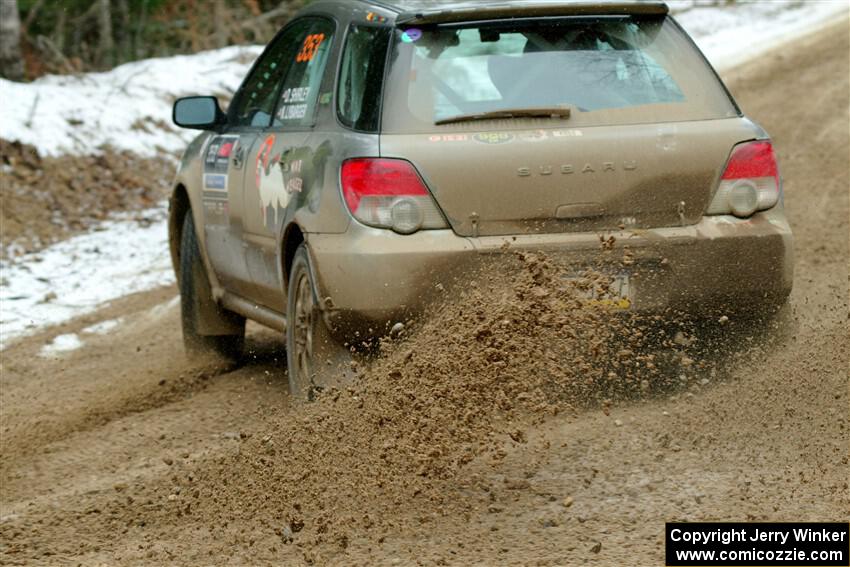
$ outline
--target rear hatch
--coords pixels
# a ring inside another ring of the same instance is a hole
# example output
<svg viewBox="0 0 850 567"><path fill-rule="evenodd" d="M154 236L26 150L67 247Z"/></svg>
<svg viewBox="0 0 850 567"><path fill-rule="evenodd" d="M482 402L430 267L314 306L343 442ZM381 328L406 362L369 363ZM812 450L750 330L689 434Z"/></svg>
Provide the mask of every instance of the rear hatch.
<svg viewBox="0 0 850 567"><path fill-rule="evenodd" d="M710 67L676 24L663 14L562 15L539 18L399 25L396 30L382 117L381 156L407 159L417 167L456 233L475 236L596 230L623 227L646 228L696 223L703 214L733 144L754 137L752 125L739 117L739 112Z"/></svg>

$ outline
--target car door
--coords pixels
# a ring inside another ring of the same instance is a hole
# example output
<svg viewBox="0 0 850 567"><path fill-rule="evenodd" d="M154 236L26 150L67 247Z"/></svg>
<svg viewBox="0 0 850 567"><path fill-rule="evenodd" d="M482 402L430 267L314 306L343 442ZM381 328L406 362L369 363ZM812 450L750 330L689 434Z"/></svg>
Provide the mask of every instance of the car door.
<svg viewBox="0 0 850 567"><path fill-rule="evenodd" d="M319 17L306 17L290 24L288 39L294 49L287 53L286 70L278 90L277 102L271 124L262 130L248 154L242 195L244 204L243 228L247 268L253 283L252 300L282 313L286 310L278 258L278 247L281 229L289 207L296 206L309 179L315 153L310 144L316 113L322 99L326 105L330 100L330 93L320 93L333 45L335 25L331 20Z"/></svg>
<svg viewBox="0 0 850 567"><path fill-rule="evenodd" d="M205 215L204 225L209 259L216 275L228 291L247 297L251 297L254 287L247 266L245 251L247 244L244 237L244 188L246 176L254 176L246 158L257 144L257 140L270 125L278 98L280 85L287 68L285 64L294 54L294 34L284 29L269 45L254 65L236 94L228 112L228 125L223 133L211 137L204 154L203 196Z"/></svg>

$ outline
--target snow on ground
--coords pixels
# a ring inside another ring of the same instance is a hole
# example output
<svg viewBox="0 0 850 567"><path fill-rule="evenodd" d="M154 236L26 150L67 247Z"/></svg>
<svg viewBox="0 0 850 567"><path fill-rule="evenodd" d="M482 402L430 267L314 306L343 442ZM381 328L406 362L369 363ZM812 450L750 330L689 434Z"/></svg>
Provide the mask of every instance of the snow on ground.
<svg viewBox="0 0 850 567"><path fill-rule="evenodd" d="M85 341L76 333L69 333L56 336L53 340L43 345L39 352L39 356L49 358L60 356L68 352L79 349L85 345ZM82 333L89 336L96 335L105 335L117 328L123 323L123 318L117 318L98 322L83 329ZM0 337L0 349L3 346L2 337Z"/></svg>
<svg viewBox="0 0 850 567"><path fill-rule="evenodd" d="M118 150L127 150L143 156L153 156L160 152L181 152L197 132L177 128L171 121L172 104L177 97L195 94L213 94L228 99L236 89L261 48L252 47L233 47L186 56L151 59L121 65L108 72L61 76L45 76L31 83L16 83L0 79L0 98L3 102L0 117L0 137L33 145L44 155L95 153L100 146L109 145Z"/></svg>
<svg viewBox="0 0 850 567"><path fill-rule="evenodd" d="M87 327L82 330L83 333L92 335L105 335L120 326L123 322L123 316L118 318L101 321Z"/></svg>
<svg viewBox="0 0 850 567"><path fill-rule="evenodd" d="M51 342L44 345L39 352L39 356L46 357L51 357L81 348L84 344L80 339L77 334L72 333L70 334L64 334L56 336Z"/></svg>
<svg viewBox="0 0 850 567"><path fill-rule="evenodd" d="M26 85L0 80L0 137L30 143L46 154L91 153L104 144L145 155L154 155L158 149L179 153L194 133L169 126L173 99L187 94L215 94L229 98L261 49L257 47L235 47L193 55L147 60L121 66L109 72L76 76L48 76ZM92 311L114 298L174 282L167 245L165 205L150 211L151 224L146 227L118 218L102 224L97 231L62 242L37 253L18 258L14 263L0 262L0 349L12 339ZM848 0L777 0L720 5L712 0L672 0L670 4L678 20L693 37L716 67L724 70L838 18L847 18Z"/></svg>
<svg viewBox="0 0 850 567"><path fill-rule="evenodd" d="M765 0L749 2L738 2L731 6L715 1L675 0L668 2L677 20L693 38L710 61L720 70L725 70L764 53L782 43L801 37L824 23L848 17L849 0Z"/></svg>
<svg viewBox="0 0 850 567"><path fill-rule="evenodd" d="M0 349L8 346L9 340L49 325L61 323L74 317L94 310L113 299L173 282L174 277L169 256L165 217L165 205L148 212L149 225L145 226L135 221L117 219L103 223L98 231L71 238L14 262L0 262ZM86 332L99 332L90 328Z"/></svg>

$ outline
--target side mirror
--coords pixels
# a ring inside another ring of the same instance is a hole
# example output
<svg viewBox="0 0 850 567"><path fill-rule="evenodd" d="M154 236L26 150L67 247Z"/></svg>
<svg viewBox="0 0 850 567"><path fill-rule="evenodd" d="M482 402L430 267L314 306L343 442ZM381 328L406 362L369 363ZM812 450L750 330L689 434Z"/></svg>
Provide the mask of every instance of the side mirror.
<svg viewBox="0 0 850 567"><path fill-rule="evenodd" d="M172 118L174 123L180 127L190 129L209 130L214 129L226 123L226 116L221 109L216 96L193 96L178 99L174 104Z"/></svg>

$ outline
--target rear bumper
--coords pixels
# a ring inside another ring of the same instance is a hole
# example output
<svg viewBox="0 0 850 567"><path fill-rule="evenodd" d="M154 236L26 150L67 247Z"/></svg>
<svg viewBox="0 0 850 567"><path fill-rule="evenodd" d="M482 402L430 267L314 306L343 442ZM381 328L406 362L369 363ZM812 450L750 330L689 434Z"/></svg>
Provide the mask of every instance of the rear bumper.
<svg viewBox="0 0 850 567"><path fill-rule="evenodd" d="M320 288L330 316L338 323L365 323L377 331L385 324L421 310L440 290L472 278L471 271L485 257L502 252L507 241L511 250L540 251L564 261L630 275L633 309L644 311L680 310L696 314L756 311L784 302L791 290L793 278L793 251L791 230L780 207L745 220L727 216L704 217L697 225L612 233L616 240L613 251L602 253L599 233L582 233L465 238L448 231L426 231L406 236L353 223L346 235L310 234L308 239Z"/></svg>

